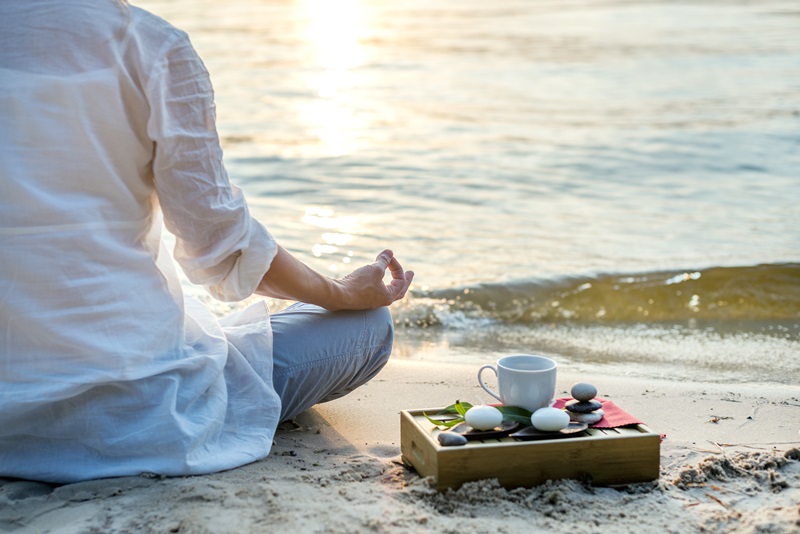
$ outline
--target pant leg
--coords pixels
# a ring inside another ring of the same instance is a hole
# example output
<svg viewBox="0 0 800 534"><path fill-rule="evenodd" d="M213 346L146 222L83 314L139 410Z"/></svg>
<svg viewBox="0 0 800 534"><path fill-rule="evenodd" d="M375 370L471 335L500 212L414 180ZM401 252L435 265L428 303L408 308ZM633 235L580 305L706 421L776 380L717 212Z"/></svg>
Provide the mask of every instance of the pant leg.
<svg viewBox="0 0 800 534"><path fill-rule="evenodd" d="M365 311L351 311L331 312L317 306L299 303L271 316L273 335L273 380L275 389L282 401L281 421L295 417L315 404L342 397L373 378L387 362L392 349L393 335L393 323L388 307Z"/></svg>

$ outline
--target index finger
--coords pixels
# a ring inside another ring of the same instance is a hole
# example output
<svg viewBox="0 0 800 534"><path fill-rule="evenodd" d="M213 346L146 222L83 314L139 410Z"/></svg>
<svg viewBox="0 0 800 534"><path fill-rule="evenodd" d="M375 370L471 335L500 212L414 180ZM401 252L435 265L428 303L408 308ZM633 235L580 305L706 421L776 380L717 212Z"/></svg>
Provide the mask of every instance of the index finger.
<svg viewBox="0 0 800 534"><path fill-rule="evenodd" d="M375 263L376 264L384 270L388 267L394 258L393 253L390 249L386 249L377 255Z"/></svg>
<svg viewBox="0 0 800 534"><path fill-rule="evenodd" d="M404 270L398 260L393 256L388 264L388 268L391 274L393 279L404 279Z"/></svg>
<svg viewBox="0 0 800 534"><path fill-rule="evenodd" d="M403 278L394 278L387 287L389 291L392 302L402 299L405 295L410 286L414 276L413 271L408 271Z"/></svg>

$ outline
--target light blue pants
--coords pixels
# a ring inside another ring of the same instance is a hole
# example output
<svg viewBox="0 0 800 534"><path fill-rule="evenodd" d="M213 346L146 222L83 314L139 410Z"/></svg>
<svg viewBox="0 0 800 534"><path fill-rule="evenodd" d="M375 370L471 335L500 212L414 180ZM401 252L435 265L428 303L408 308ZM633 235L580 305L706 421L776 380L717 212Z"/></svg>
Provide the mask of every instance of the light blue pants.
<svg viewBox="0 0 800 534"><path fill-rule="evenodd" d="M386 307L367 311L349 311L331 312L317 306L301 303L297 303L271 316L273 335L273 376L274 388L282 400L281 421L291 419L316 404L342 397L373 378L385 366L391 352L393 339L393 322L389 311Z"/></svg>

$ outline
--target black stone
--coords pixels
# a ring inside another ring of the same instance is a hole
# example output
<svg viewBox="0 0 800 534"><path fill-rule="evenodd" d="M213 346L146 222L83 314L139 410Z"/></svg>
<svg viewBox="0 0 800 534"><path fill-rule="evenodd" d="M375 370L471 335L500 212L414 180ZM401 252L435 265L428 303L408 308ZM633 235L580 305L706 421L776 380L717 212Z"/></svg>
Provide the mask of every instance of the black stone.
<svg viewBox="0 0 800 534"><path fill-rule="evenodd" d="M441 445L445 447L454 446L462 446L466 444L468 440L462 435L456 433L450 432L441 432L438 436L438 440Z"/></svg>
<svg viewBox="0 0 800 534"><path fill-rule="evenodd" d="M574 401L569 402L564 406L568 411L576 413L590 413L601 408L602 404L598 401L593 400L588 402Z"/></svg>

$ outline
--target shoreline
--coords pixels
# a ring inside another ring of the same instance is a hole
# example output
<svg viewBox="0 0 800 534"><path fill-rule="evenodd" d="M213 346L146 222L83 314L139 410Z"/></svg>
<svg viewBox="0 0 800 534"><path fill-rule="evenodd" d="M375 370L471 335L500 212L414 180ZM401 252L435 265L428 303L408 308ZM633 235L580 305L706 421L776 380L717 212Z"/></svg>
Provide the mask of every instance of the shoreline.
<svg viewBox="0 0 800 534"><path fill-rule="evenodd" d="M185 533L270 532L277 526L302 532L514 532L538 528L553 532L600 531L637 532L651 528L671 532L795 532L800 526L800 387L665 381L609 376L590 376L559 370L556 396L563 396L574 381L591 381L607 397L666 437L661 444L661 475L658 481L615 488L592 487L581 481L551 481L531 489L505 489L490 480L465 484L459 490L441 493L400 461L400 410L437 407L461 400L477 403L490 401L476 383L477 365L442 364L395 359L371 382L346 397L319 406L280 427L268 458L231 471L201 476L168 478L145 476L97 480L56 487L32 482L0 480L0 532L180 532Z"/></svg>

